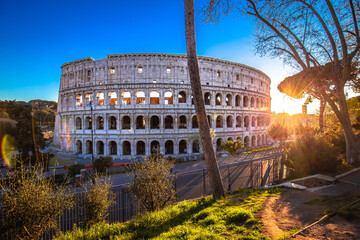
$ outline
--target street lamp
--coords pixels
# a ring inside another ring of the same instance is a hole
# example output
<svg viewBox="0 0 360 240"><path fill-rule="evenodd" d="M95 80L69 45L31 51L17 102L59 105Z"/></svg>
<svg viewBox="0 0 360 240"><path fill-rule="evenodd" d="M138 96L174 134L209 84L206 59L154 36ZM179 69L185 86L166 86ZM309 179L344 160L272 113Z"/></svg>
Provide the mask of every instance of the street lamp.
<svg viewBox="0 0 360 240"><path fill-rule="evenodd" d="M93 146L94 146L93 140L94 142L93 131L93 112L92 99L92 95L90 95L89 97L90 103L89 101L89 105L91 112L91 139L92 139L91 143L91 147L92 161L92 167L94 170L94 150Z"/></svg>

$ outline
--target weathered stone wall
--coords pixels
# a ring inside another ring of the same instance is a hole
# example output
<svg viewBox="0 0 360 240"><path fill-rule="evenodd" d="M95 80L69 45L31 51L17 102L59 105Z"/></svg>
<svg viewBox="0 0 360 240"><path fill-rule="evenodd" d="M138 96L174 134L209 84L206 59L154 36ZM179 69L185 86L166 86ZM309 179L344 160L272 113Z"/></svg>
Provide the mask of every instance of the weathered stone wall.
<svg viewBox="0 0 360 240"><path fill-rule="evenodd" d="M154 146L159 146L161 154L175 156L190 156L201 155L202 151L196 121L196 115L192 100L186 55L166 54L116 54L100 60L89 58L81 59L62 65L62 72L60 84L58 108L55 130L55 139L64 151L76 153L86 156L91 154L91 145L95 155L111 155L115 158L126 159L149 154ZM199 57L201 76L207 111L211 127L215 131L214 146L216 147L228 139L240 139L250 146L257 146L267 144L267 127L270 114L270 78L260 71L242 64L206 57ZM92 145L91 127L93 127L94 142ZM91 100L93 111L92 117L89 105Z"/></svg>

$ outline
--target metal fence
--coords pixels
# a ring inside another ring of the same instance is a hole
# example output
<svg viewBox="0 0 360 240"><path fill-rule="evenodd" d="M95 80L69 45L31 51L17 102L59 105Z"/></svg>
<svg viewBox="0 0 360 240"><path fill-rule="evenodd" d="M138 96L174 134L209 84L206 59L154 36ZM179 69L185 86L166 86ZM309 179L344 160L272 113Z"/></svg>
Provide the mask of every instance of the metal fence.
<svg viewBox="0 0 360 240"><path fill-rule="evenodd" d="M271 149L264 151L247 155L245 154L239 155L241 162L219 166L225 190L230 191L241 188L254 188L269 185L281 179L284 171L281 166L283 166L283 155L281 149ZM210 195L212 194L209 177L206 169L201 170L174 174L174 185L176 193L176 197L177 201L188 200ZM127 221L140 212L139 204L132 199L130 194L126 190L126 185L122 185L111 187L115 197L115 203L109 208L108 221L110 223ZM59 217L59 230L63 232L71 231L75 225L80 226L84 215L84 209L80 206L83 199L82 193L78 193L77 201L71 209L65 210L63 214ZM45 240L52 239L56 231L52 230L43 234L41 238ZM8 237L0 235L0 239L12 239Z"/></svg>

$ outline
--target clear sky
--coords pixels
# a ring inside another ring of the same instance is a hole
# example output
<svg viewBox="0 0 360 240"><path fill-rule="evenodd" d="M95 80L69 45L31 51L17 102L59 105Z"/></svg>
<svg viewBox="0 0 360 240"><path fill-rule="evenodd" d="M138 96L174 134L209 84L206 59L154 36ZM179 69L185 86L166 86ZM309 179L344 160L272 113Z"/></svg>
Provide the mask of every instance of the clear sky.
<svg viewBox="0 0 360 240"><path fill-rule="evenodd" d="M109 54L146 52L165 53L186 53L184 18L184 8L182 0L160 0L146 1L104 0L100 1L88 0L43 0L0 0L0 79L1 83L0 94L0 100L21 100L28 101L32 99L57 100L61 71L60 66L67 62L87 57L98 59L104 58ZM283 112L283 100L285 104L285 111L291 114L300 113L304 100L295 101L283 96L277 89L277 85L285 77L292 74L290 69L285 70L280 60L256 56L251 42L254 25L251 18L230 16L223 19L217 24L204 24L199 12L205 1L201 0L195 0L196 20L196 30L198 54L242 63L260 69L271 78L272 111ZM316 107L316 103L309 107L311 113Z"/></svg>

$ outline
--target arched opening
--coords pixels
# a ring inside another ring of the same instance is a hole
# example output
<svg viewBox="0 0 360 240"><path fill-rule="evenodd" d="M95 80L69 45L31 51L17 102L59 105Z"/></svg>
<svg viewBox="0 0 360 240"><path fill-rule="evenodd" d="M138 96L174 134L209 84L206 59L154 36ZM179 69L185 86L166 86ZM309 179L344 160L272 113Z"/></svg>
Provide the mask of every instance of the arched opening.
<svg viewBox="0 0 360 240"><path fill-rule="evenodd" d="M256 145L256 137L254 136L252 136L251 145L253 147L257 146Z"/></svg>
<svg viewBox="0 0 360 240"><path fill-rule="evenodd" d="M76 145L76 153L78 154L82 154L82 142L79 140L77 140Z"/></svg>
<svg viewBox="0 0 360 240"><path fill-rule="evenodd" d="M221 100L222 102L221 95L219 92L217 95L216 93L215 101L215 105L221 105Z"/></svg>
<svg viewBox="0 0 360 240"><path fill-rule="evenodd" d="M235 106L238 106L236 107L240 106L241 102L241 97L238 95L236 95L235 100Z"/></svg>
<svg viewBox="0 0 360 240"><path fill-rule="evenodd" d="M226 101L226 105L228 106L232 106L232 95L231 94L227 94L225 99Z"/></svg>
<svg viewBox="0 0 360 240"><path fill-rule="evenodd" d="M193 142L192 147L192 152L195 153L199 153L200 151L200 146L198 138L197 140L196 138Z"/></svg>
<svg viewBox="0 0 360 240"><path fill-rule="evenodd" d="M160 145L158 141L152 141L150 145L151 149L151 153L159 153L160 151Z"/></svg>
<svg viewBox="0 0 360 240"><path fill-rule="evenodd" d="M248 128L249 126L249 124L250 120L248 116L245 116L244 121L244 127Z"/></svg>
<svg viewBox="0 0 360 240"><path fill-rule="evenodd" d="M151 91L150 94L150 104L159 104L160 102L160 96L158 92L156 91Z"/></svg>
<svg viewBox="0 0 360 240"><path fill-rule="evenodd" d="M185 129L187 128L187 124L186 117L183 115L179 117L179 129Z"/></svg>
<svg viewBox="0 0 360 240"><path fill-rule="evenodd" d="M180 91L182 92L179 92L178 98L178 102L181 103L186 103L186 93L184 91Z"/></svg>
<svg viewBox="0 0 360 240"><path fill-rule="evenodd" d="M160 127L160 122L159 117L155 116L152 116L150 119L150 128L153 129L159 129Z"/></svg>
<svg viewBox="0 0 360 240"><path fill-rule="evenodd" d="M145 155L145 143L142 141L138 141L136 145L136 155Z"/></svg>
<svg viewBox="0 0 360 240"><path fill-rule="evenodd" d="M233 120L232 116L228 116L226 120L226 121L227 128L232 128L233 126Z"/></svg>
<svg viewBox="0 0 360 240"><path fill-rule="evenodd" d="M173 93L169 91L167 92L165 92L164 97L164 104L166 105L173 104Z"/></svg>
<svg viewBox="0 0 360 240"><path fill-rule="evenodd" d="M82 121L80 117L77 117L76 120L76 130L81 130L82 128Z"/></svg>
<svg viewBox="0 0 360 240"><path fill-rule="evenodd" d="M108 96L110 99L110 105L117 105L117 93L112 91L111 90L108 94Z"/></svg>
<svg viewBox="0 0 360 240"><path fill-rule="evenodd" d="M99 92L96 94L97 100L97 104L100 106L104 105L104 93L103 92Z"/></svg>
<svg viewBox="0 0 360 240"><path fill-rule="evenodd" d="M212 123L211 116L209 115L207 115L208 125L209 123L209 128L213 127L212 126Z"/></svg>
<svg viewBox="0 0 360 240"><path fill-rule="evenodd" d="M195 114L192 118L192 128L198 128L199 127L198 124L197 117Z"/></svg>
<svg viewBox="0 0 360 240"><path fill-rule="evenodd" d="M109 155L117 155L117 145L115 141L110 141L109 144Z"/></svg>
<svg viewBox="0 0 360 240"><path fill-rule="evenodd" d="M86 117L85 124L85 128L88 129L92 129L92 121L91 117Z"/></svg>
<svg viewBox="0 0 360 240"><path fill-rule="evenodd" d="M122 119L122 129L131 129L131 120L129 116L124 116Z"/></svg>
<svg viewBox="0 0 360 240"><path fill-rule="evenodd" d="M217 116L216 121L216 128L222 128L223 127L222 120L222 116Z"/></svg>
<svg viewBox="0 0 360 240"><path fill-rule="evenodd" d="M122 144L123 155L131 155L131 146L130 142L126 141L125 140Z"/></svg>
<svg viewBox="0 0 360 240"><path fill-rule="evenodd" d="M261 136L258 136L257 139L257 146L261 146L262 145L261 142Z"/></svg>
<svg viewBox="0 0 360 240"><path fill-rule="evenodd" d="M131 104L131 93L127 91L124 91L121 96L122 96L122 105L127 105Z"/></svg>
<svg viewBox="0 0 360 240"><path fill-rule="evenodd" d="M166 115L164 122L165 120L165 129L173 129L173 117L169 115L167 117Z"/></svg>
<svg viewBox="0 0 360 240"><path fill-rule="evenodd" d="M244 147L250 147L250 146L249 143L250 145L250 140L249 136L246 136L244 139Z"/></svg>
<svg viewBox="0 0 360 240"><path fill-rule="evenodd" d="M104 143L102 141L98 141L96 144L97 155L103 155L104 153Z"/></svg>
<svg viewBox="0 0 360 240"><path fill-rule="evenodd" d="M165 154L172 154L174 153L173 148L174 150L173 145L173 141L169 140L165 142Z"/></svg>
<svg viewBox="0 0 360 240"><path fill-rule="evenodd" d="M145 129L145 121L144 116L138 116L136 119L136 129Z"/></svg>
<svg viewBox="0 0 360 240"><path fill-rule="evenodd" d="M136 92L136 104L145 104L145 93L143 91L140 91Z"/></svg>
<svg viewBox="0 0 360 240"><path fill-rule="evenodd" d="M187 152L187 144L185 140L181 140L179 143L179 154L186 154Z"/></svg>
<svg viewBox="0 0 360 240"><path fill-rule="evenodd" d="M233 142L233 138L231 137L230 137L226 140L229 141Z"/></svg>
<svg viewBox="0 0 360 240"><path fill-rule="evenodd" d="M258 97L256 100L256 108L260 108L260 101Z"/></svg>
<svg viewBox="0 0 360 240"><path fill-rule="evenodd" d="M254 108L255 106L255 98L253 97L251 97L251 108Z"/></svg>
<svg viewBox="0 0 360 240"><path fill-rule="evenodd" d="M117 128L116 117L112 116L110 116L109 121L109 130L116 130Z"/></svg>
<svg viewBox="0 0 360 240"><path fill-rule="evenodd" d="M258 116L257 119L257 125L261 127L262 125L262 117Z"/></svg>
<svg viewBox="0 0 360 240"><path fill-rule="evenodd" d="M252 127L255 127L256 125L256 118L254 117L252 117L252 122L251 120L252 124L251 122Z"/></svg>
<svg viewBox="0 0 360 240"><path fill-rule="evenodd" d="M243 107L248 107L249 103L249 100L247 96L244 96L243 99Z"/></svg>
<svg viewBox="0 0 360 240"><path fill-rule="evenodd" d="M92 154L92 141L88 140L86 142L86 154Z"/></svg>
<svg viewBox="0 0 360 240"><path fill-rule="evenodd" d="M237 116L236 119L236 127L241 127L242 123L241 125L242 121L242 120L240 116Z"/></svg>
<svg viewBox="0 0 360 240"><path fill-rule="evenodd" d="M88 106L90 105L90 98L91 94L89 93L88 92L85 96L85 105Z"/></svg>
<svg viewBox="0 0 360 240"><path fill-rule="evenodd" d="M104 119L100 116L98 117L97 118L96 125L96 129L102 130L103 128L104 130Z"/></svg>
<svg viewBox="0 0 360 240"><path fill-rule="evenodd" d="M265 139L265 135L262 135L261 140L262 138L262 144L265 145L266 145Z"/></svg>
<svg viewBox="0 0 360 240"><path fill-rule="evenodd" d="M221 138L218 138L216 142L216 151L220 151L221 150L222 140Z"/></svg>
<svg viewBox="0 0 360 240"><path fill-rule="evenodd" d="M205 105L211 105L211 94L208 92L206 92L204 96Z"/></svg>
<svg viewBox="0 0 360 240"><path fill-rule="evenodd" d="M83 105L82 99L82 95L81 94L77 94L79 95L76 95L76 107L82 107Z"/></svg>

